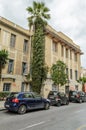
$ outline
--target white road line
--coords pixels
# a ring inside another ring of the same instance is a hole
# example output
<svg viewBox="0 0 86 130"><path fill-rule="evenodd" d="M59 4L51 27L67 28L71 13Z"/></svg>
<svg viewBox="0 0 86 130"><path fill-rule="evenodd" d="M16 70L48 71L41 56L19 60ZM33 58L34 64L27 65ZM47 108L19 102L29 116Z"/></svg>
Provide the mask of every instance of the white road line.
<svg viewBox="0 0 86 130"><path fill-rule="evenodd" d="M30 125L24 128L18 129L19 130L24 130L28 128L32 128L32 127L40 125L45 123L45 121L43 121L32 125Z"/></svg>
<svg viewBox="0 0 86 130"><path fill-rule="evenodd" d="M74 112L76 113L79 113L85 110L83 109L78 111Z"/></svg>

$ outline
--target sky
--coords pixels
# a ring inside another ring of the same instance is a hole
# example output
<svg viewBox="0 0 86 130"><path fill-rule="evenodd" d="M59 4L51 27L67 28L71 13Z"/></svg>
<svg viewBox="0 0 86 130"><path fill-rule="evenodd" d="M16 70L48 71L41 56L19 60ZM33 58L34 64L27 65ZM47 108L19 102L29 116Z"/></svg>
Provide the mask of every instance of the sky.
<svg viewBox="0 0 86 130"><path fill-rule="evenodd" d="M48 19L48 24L53 27L56 31L60 31L64 33L66 35L73 40L73 42L80 46L81 51L84 53L81 57L81 66L85 68L86 68L86 44L85 46L86 38L86 0L52 0L34 0L37 2L44 2L45 4L50 10L51 19L49 21ZM25 28L26 29L28 29L28 23L27 18L29 15L26 9L28 6L32 6L33 0L0 0L0 16L5 18Z"/></svg>

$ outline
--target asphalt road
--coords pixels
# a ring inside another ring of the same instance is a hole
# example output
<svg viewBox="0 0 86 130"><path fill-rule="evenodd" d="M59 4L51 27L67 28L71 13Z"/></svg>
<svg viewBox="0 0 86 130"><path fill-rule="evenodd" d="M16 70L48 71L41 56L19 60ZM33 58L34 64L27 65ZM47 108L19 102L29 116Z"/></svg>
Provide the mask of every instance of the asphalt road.
<svg viewBox="0 0 86 130"><path fill-rule="evenodd" d="M0 130L86 130L86 103L78 104L80 103L71 103L67 106L56 107L54 106L52 107L48 110L40 110L28 112L27 113L23 115L19 115L15 113L8 112L7 110L1 111L0 112Z"/></svg>

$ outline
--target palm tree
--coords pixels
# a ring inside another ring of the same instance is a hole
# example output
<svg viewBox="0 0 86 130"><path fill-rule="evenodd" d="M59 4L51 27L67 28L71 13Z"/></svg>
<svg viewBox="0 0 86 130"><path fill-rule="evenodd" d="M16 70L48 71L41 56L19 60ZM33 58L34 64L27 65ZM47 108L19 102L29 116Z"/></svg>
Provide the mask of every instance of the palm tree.
<svg viewBox="0 0 86 130"><path fill-rule="evenodd" d="M29 27L31 28L32 25L36 25L35 24L36 19L40 18L40 20L41 18L46 25L48 23L44 20L46 20L50 19L50 14L47 13L50 11L45 5L43 2L35 2L34 0L33 5L33 7L28 7L27 9L28 13L32 16L28 17Z"/></svg>
<svg viewBox="0 0 86 130"><path fill-rule="evenodd" d="M46 67L45 66L45 38L44 29L45 25L47 25L46 19L50 19L50 15L48 14L49 10L45 5L43 2L35 2L34 0L33 5L33 7L28 7L27 10L30 15L28 18L29 26L31 31L31 27L34 27L34 32L32 41L30 47L33 47L29 49L31 49L30 68L31 71L30 76L32 79L31 86L33 91L35 91L39 93L40 93L40 92L42 85L43 81L46 79L47 71Z"/></svg>
<svg viewBox="0 0 86 130"><path fill-rule="evenodd" d="M2 74L2 70L7 62L8 58L8 51L4 50L1 50L0 53L0 79L1 81Z"/></svg>

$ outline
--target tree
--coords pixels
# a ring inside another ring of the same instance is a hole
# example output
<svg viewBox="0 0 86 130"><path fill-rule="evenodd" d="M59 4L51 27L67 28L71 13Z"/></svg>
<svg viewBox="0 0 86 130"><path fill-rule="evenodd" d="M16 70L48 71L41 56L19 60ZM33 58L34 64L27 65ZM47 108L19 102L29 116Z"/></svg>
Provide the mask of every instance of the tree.
<svg viewBox="0 0 86 130"><path fill-rule="evenodd" d="M32 25L34 28L34 32L32 42L32 49L31 64L31 74L32 80L31 84L32 86L32 90L37 92L40 93L42 85L44 81L45 79L46 81L47 75L48 70L46 65L45 64L45 35L44 31L45 25L48 23L44 20L47 19L51 18L50 17L49 13L48 15L49 10L45 5L43 2L35 2L34 0L33 5L33 7L28 7L27 9L28 13L32 14L30 15L32 16L28 17L28 20L30 28L31 28Z"/></svg>
<svg viewBox="0 0 86 130"><path fill-rule="evenodd" d="M78 81L77 79L77 82L82 84L82 90L85 91L85 86L84 85L86 82L86 77L82 76L84 77L80 77Z"/></svg>
<svg viewBox="0 0 86 130"><path fill-rule="evenodd" d="M80 77L78 81L78 82L83 84L86 83L86 77Z"/></svg>
<svg viewBox="0 0 86 130"><path fill-rule="evenodd" d="M8 56L8 51L5 50L1 50L0 53L0 79L1 81L2 74L2 70L5 66L6 62L7 64Z"/></svg>
<svg viewBox="0 0 86 130"><path fill-rule="evenodd" d="M53 64L53 66L51 68L51 76L53 81L55 85L59 85L57 86L59 87L67 83L68 81L68 75L66 73L66 64L63 62L59 60L55 63L57 64Z"/></svg>
<svg viewBox="0 0 86 130"><path fill-rule="evenodd" d="M50 14L47 13L50 11L45 5L43 2L37 2L33 1L33 7L28 7L27 9L28 13L32 16L28 17L29 26L31 29L31 26L35 26L35 22L39 17L43 22L44 24L48 24L47 23L45 19L50 19Z"/></svg>

